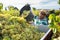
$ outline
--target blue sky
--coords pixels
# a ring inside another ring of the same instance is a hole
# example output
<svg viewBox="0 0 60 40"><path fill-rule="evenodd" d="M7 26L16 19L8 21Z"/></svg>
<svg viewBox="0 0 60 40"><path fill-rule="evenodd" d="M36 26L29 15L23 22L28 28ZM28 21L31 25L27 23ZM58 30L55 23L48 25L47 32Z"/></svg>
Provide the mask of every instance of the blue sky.
<svg viewBox="0 0 60 40"><path fill-rule="evenodd" d="M5 8L6 7L10 5L12 5L18 7L20 9L26 4L28 3L31 4L31 7L34 7L38 9L59 9L60 7L59 3L58 5L58 0L0 0L1 4L2 2Z"/></svg>
<svg viewBox="0 0 60 40"><path fill-rule="evenodd" d="M58 0L47 0L49 1L46 0L41 2L40 3L37 7L36 5L36 8L48 9L59 9L60 7L59 3L58 5Z"/></svg>

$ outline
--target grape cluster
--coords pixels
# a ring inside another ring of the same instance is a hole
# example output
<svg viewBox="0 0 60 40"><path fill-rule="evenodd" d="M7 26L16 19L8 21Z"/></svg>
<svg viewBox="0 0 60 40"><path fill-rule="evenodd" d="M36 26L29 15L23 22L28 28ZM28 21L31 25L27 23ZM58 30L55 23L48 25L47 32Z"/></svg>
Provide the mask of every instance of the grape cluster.
<svg viewBox="0 0 60 40"><path fill-rule="evenodd" d="M39 31L38 28L27 23L25 19L22 17L20 17L16 15L12 15L7 12L6 14L4 13L2 14L1 12L0 17L0 33L1 37L0 35L0 40L40 40L40 39L44 34L44 33Z"/></svg>

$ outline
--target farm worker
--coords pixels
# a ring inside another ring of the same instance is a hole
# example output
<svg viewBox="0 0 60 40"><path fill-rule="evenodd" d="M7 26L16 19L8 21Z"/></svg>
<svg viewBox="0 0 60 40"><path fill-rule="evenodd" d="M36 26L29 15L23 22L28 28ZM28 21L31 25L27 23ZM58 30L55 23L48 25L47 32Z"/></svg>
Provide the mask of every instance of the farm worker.
<svg viewBox="0 0 60 40"><path fill-rule="evenodd" d="M37 25L41 25L39 24L45 25L49 24L47 22L46 14L45 11L42 10L39 14L38 18L36 15L34 19L34 24Z"/></svg>
<svg viewBox="0 0 60 40"><path fill-rule="evenodd" d="M25 6L21 8L20 12L20 16L24 17L24 20L25 18L27 22L29 22L33 20L34 16L31 10L30 4L26 4Z"/></svg>

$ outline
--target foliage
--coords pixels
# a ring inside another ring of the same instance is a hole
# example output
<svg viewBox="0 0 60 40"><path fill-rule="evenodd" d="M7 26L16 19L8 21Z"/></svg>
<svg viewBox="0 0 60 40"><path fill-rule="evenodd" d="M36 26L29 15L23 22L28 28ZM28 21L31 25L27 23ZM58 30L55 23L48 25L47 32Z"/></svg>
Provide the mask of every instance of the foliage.
<svg viewBox="0 0 60 40"><path fill-rule="evenodd" d="M34 15L38 16L39 14L39 10L37 10L33 8L32 12L33 12Z"/></svg>
<svg viewBox="0 0 60 40"><path fill-rule="evenodd" d="M55 13L57 15L59 15L60 11L60 10L56 10Z"/></svg>
<svg viewBox="0 0 60 40"><path fill-rule="evenodd" d="M55 40L56 39L56 40L60 40L59 38L60 38L60 12L58 11L55 12L55 14L53 15L52 14L49 15L49 20L50 20L50 23L49 26L53 30L53 33L54 33L52 37L52 40ZM58 15L57 14L58 13ZM54 16L55 15L55 16Z"/></svg>

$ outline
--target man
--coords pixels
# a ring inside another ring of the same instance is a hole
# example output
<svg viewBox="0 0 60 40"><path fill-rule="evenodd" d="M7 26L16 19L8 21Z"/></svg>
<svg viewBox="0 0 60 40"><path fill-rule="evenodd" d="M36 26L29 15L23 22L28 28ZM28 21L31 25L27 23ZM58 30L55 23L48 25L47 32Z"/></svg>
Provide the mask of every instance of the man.
<svg viewBox="0 0 60 40"><path fill-rule="evenodd" d="M30 21L32 21L34 17L34 16L31 10L30 4L26 4L25 6L21 8L20 12L20 16L25 17L23 18L27 20L26 21L30 23Z"/></svg>
<svg viewBox="0 0 60 40"><path fill-rule="evenodd" d="M34 22L35 25L41 25L39 24L45 25L49 24L47 22L46 13L43 11L40 12L38 17L35 17Z"/></svg>

